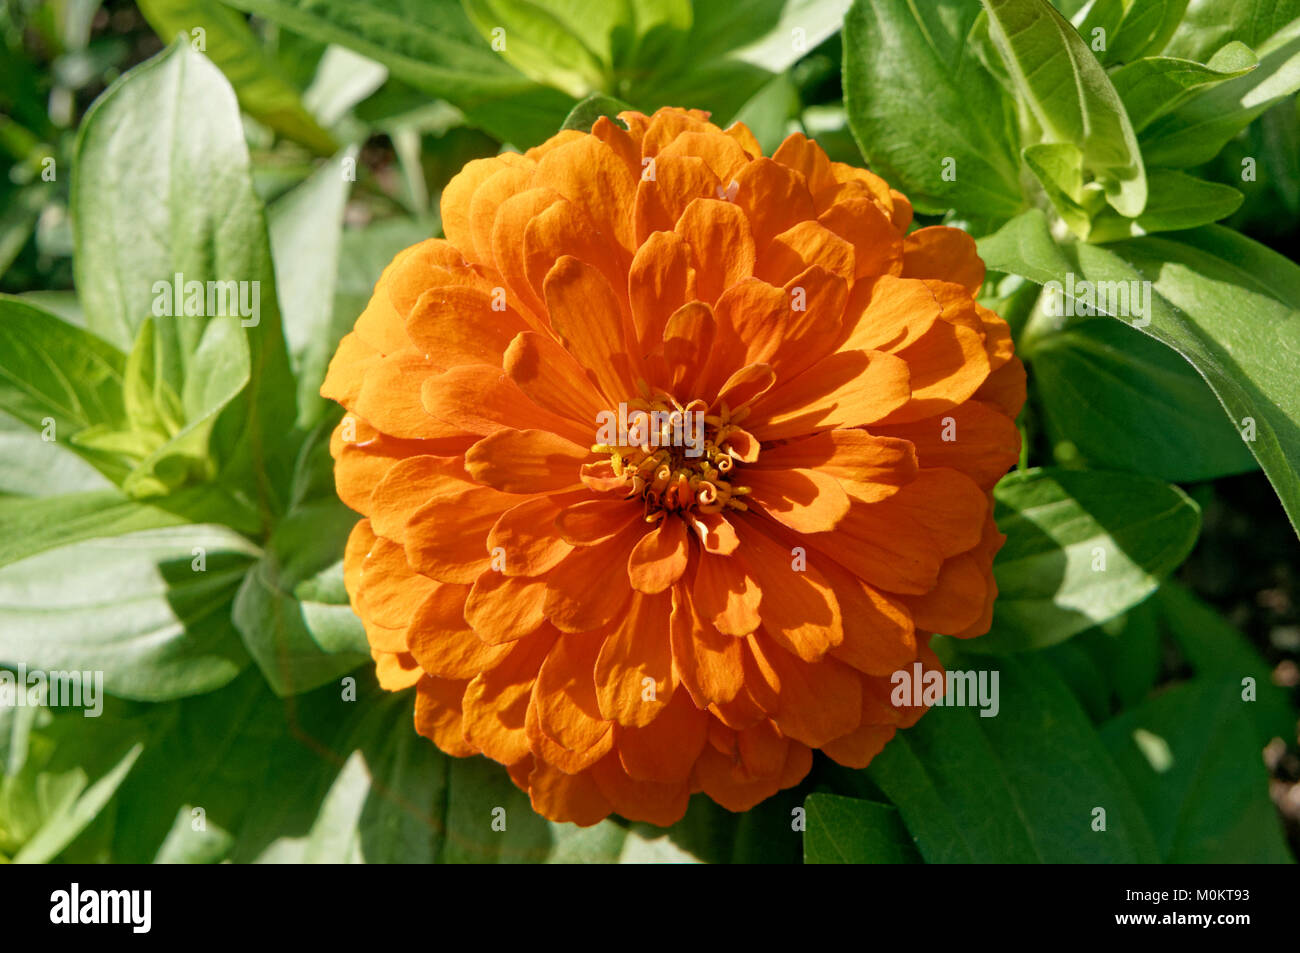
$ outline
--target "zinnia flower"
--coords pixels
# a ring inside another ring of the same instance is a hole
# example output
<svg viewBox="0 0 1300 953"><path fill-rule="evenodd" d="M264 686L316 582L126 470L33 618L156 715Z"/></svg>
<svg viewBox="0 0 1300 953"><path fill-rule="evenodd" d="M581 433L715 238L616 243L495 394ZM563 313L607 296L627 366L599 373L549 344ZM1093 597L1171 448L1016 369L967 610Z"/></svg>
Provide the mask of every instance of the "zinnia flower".
<svg viewBox="0 0 1300 953"><path fill-rule="evenodd" d="M970 638L988 630L996 590L990 564L1002 541L991 516L990 488L1017 459L1025 377L1005 322L973 300L985 274L970 237L951 227L909 229L910 203L873 173L830 161L818 145L795 133L768 159L743 124L721 131L701 112L668 109L599 120L590 134L566 131L528 152L472 161L448 185L440 199L444 234L399 253L332 361L322 393L348 409L332 440L339 496L363 516L348 542L344 572L353 607L364 623L383 687L416 687L415 728L452 756L482 753L504 765L541 815L587 826L612 813L667 826L682 816L691 793L702 791L729 810L742 811L806 776L816 747L841 764L860 768L924 711L890 704L893 672L940 665L927 646L932 632Z"/></svg>

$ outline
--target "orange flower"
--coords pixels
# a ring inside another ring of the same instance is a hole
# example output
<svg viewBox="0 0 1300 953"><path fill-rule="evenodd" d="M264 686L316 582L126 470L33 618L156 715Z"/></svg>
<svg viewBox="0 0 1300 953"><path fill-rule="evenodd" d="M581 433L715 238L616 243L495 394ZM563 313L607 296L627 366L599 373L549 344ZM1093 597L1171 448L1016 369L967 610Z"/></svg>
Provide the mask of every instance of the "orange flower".
<svg viewBox="0 0 1300 953"><path fill-rule="evenodd" d="M1025 376L1004 321L972 300L985 275L969 236L946 226L906 232L913 213L907 200L872 173L829 160L818 145L794 134L768 159L744 125L720 131L700 112L670 109L598 120L590 135L567 130L529 152L473 161L449 183L440 202L446 240L432 239L399 253L333 360L322 393L348 409L332 441L339 496L363 515L346 548L346 586L369 637L381 684L394 690L416 685L416 728L452 756L482 753L504 764L541 815L591 825L612 812L666 826L682 816L690 793L702 791L730 810L744 810L806 776L815 747L846 766L861 767L924 711L892 706L890 675L917 662L936 668L929 633L971 637L987 631L996 592L990 562L1003 540L991 519L990 488L1017 459Z"/></svg>

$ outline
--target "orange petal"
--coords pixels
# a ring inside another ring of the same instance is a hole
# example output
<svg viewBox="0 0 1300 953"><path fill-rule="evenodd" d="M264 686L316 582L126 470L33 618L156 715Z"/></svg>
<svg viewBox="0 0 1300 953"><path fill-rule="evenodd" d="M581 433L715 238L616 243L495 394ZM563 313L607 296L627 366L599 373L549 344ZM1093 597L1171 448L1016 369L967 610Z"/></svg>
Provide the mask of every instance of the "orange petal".
<svg viewBox="0 0 1300 953"><path fill-rule="evenodd" d="M543 607L545 595L545 579L517 576L508 576L503 573L490 571L480 575L473 585L464 606L464 619L480 639L490 644L498 644L517 640L537 630L544 621Z"/></svg>
<svg viewBox="0 0 1300 953"><path fill-rule="evenodd" d="M686 568L688 551L688 538L684 521L673 515L666 515L657 526L641 538L631 552L628 563L628 575L632 588L644 593L660 593L667 589L681 577Z"/></svg>
<svg viewBox="0 0 1300 953"><path fill-rule="evenodd" d="M627 282L634 328L643 353L649 353L664 336L667 319L679 308L696 297L694 269L691 264L690 249L682 238L672 231L654 232L636 251L631 264Z"/></svg>
<svg viewBox="0 0 1300 953"><path fill-rule="evenodd" d="M876 203L864 198L856 198L835 203L818 217L818 222L850 243L854 250L854 278L903 273L903 245L887 216Z"/></svg>
<svg viewBox="0 0 1300 953"><path fill-rule="evenodd" d="M421 454L400 460L389 467L373 488L369 505L373 515L370 523L376 534L399 543L404 543L406 538L406 524L410 517L433 496L472 487L460 457L444 457Z"/></svg>
<svg viewBox="0 0 1300 953"><path fill-rule="evenodd" d="M637 242L644 243L654 231L672 231L687 206L696 198L707 199L716 198L719 180L702 158L688 156L657 157L647 153L654 161L646 167L638 185L634 208Z"/></svg>
<svg viewBox="0 0 1300 953"><path fill-rule="evenodd" d="M1011 419L990 405L972 399L937 416L902 425L873 427L873 432L909 441L915 448L917 458L924 467L946 467L962 471L984 490L990 489L1019 459L1021 440L1019 431Z"/></svg>
<svg viewBox="0 0 1300 953"><path fill-rule="evenodd" d="M530 636L504 646L506 654L495 667L474 677L465 690L463 702L463 721L466 740L479 748L487 756L504 764L513 764L530 754L525 728L525 722L536 674L558 635L549 626Z"/></svg>
<svg viewBox="0 0 1300 953"><path fill-rule="evenodd" d="M871 585L889 592L919 594L929 591L935 583L943 558L941 548L924 527L906 512L898 508L883 508L885 503L867 504L854 501L845 517L832 532L809 538L809 544Z"/></svg>
<svg viewBox="0 0 1300 953"><path fill-rule="evenodd" d="M605 542L621 532L641 517L644 508L638 502L621 499L585 499L564 508L555 519L555 527L564 540L576 546L589 546Z"/></svg>
<svg viewBox="0 0 1300 953"><path fill-rule="evenodd" d="M855 288L846 309L846 329L848 335L843 347L853 349L878 349L895 351L917 340L939 319L942 309L933 289L924 281L885 275L869 283L859 283Z"/></svg>
<svg viewBox="0 0 1300 953"><path fill-rule="evenodd" d="M766 442L804 435L817 430L855 427L873 424L906 403L910 395L908 364L895 356L878 351L840 351L819 362L791 382L770 391L753 404L753 412L746 422L746 428Z"/></svg>
<svg viewBox="0 0 1300 953"><path fill-rule="evenodd" d="M606 625L623 608L632 592L627 582L626 563L632 549L644 532L640 525L632 524L605 543L575 549L547 575L548 590L544 610L547 617L556 627L565 632L584 632Z"/></svg>
<svg viewBox="0 0 1300 953"><path fill-rule="evenodd" d="M491 645L478 638L465 620L465 602L470 590L468 586L439 584L421 603L411 619L405 636L411 653L429 674L444 678L469 679L499 663L509 653L510 645Z"/></svg>
<svg viewBox="0 0 1300 953"><path fill-rule="evenodd" d="M778 527L765 525L760 528L757 520L738 521L737 528L744 562L763 594L759 612L762 619L762 629L783 646L807 661L815 661L843 640L842 618L838 601L826 578L814 562L805 559L796 564L793 542L800 542L801 538L781 533Z"/></svg>
<svg viewBox="0 0 1300 953"><path fill-rule="evenodd" d="M664 783L637 780L628 776L617 756L611 753L595 765L590 772L600 790L618 814L629 820L651 823L662 827L674 824L683 817L688 808L691 786L685 779L676 782Z"/></svg>
<svg viewBox="0 0 1300 953"><path fill-rule="evenodd" d="M717 555L729 555L735 552L739 544L734 528L725 515L719 514L692 514L687 517L689 525L696 534L706 552Z"/></svg>
<svg viewBox="0 0 1300 953"><path fill-rule="evenodd" d="M482 264L495 267L492 249L492 232L498 210L504 202L532 186L537 164L520 156L511 156L498 170L481 182L475 190L469 204L469 224L473 244L471 248L465 250L465 255Z"/></svg>
<svg viewBox="0 0 1300 953"><path fill-rule="evenodd" d="M1012 357L1008 362L990 374L973 396L978 400L991 404L1013 419L1018 415L1026 400L1026 372L1023 364L1018 357Z"/></svg>
<svg viewBox="0 0 1300 953"><path fill-rule="evenodd" d="M895 727L864 724L852 732L832 741L820 747L824 753L843 766L855 769L865 768L893 737L896 731Z"/></svg>
<svg viewBox="0 0 1300 953"><path fill-rule="evenodd" d="M746 638L764 680L779 697L779 706L772 719L784 735L813 747L818 747L857 728L861 719L861 681L858 672L831 657L810 664L783 649L760 631Z"/></svg>
<svg viewBox="0 0 1300 953"><path fill-rule="evenodd" d="M415 570L440 581L469 584L490 566L487 535L502 513L519 499L486 487L451 482L411 515L406 523L405 540L408 561Z"/></svg>
<svg viewBox="0 0 1300 953"><path fill-rule="evenodd" d="M536 181L554 190L587 214L606 241L616 242L629 252L634 248L632 209L635 201L637 179L614 151L594 136L583 136L550 151L537 166Z"/></svg>
<svg viewBox="0 0 1300 953"><path fill-rule="evenodd" d="M745 635L755 630L761 621L759 611L762 594L757 582L738 559L725 556L704 555L700 561L695 574L692 592L693 602L700 615L717 627L719 631L731 636Z"/></svg>
<svg viewBox="0 0 1300 953"><path fill-rule="evenodd" d="M714 198L697 198L688 205L674 226L676 233L688 244L697 278L697 296L707 303L715 302L723 290L754 274L755 252L753 239L745 213L732 203Z"/></svg>
<svg viewBox="0 0 1300 953"><path fill-rule="evenodd" d="M687 692L676 692L670 701L652 722L642 727L615 726L615 747L622 765L630 777L639 780L666 783L686 780L696 759L706 743L709 718L706 712L696 708Z"/></svg>
<svg viewBox="0 0 1300 953"><path fill-rule="evenodd" d="M404 549L400 544L384 539L376 539L362 565L357 600L366 618L390 629L404 630L424 599L439 584L411 570L407 563ZM386 648L390 651L406 651L407 647L404 642Z"/></svg>
<svg viewBox="0 0 1300 953"><path fill-rule="evenodd" d="M675 389L696 385L708 367L711 348L715 336L716 322L710 307L696 300L683 305L670 316L663 330L663 355L669 372L670 386Z"/></svg>
<svg viewBox="0 0 1300 953"><path fill-rule="evenodd" d="M420 680L423 673L413 657L407 653L391 653L372 651L372 656L376 664L376 679L381 688L387 691L398 692L409 688Z"/></svg>
<svg viewBox="0 0 1300 953"><path fill-rule="evenodd" d="M469 364L486 364L500 367L503 353L515 335L529 327L518 314L508 306L503 292L498 296L483 288L453 284L432 287L420 297L406 320L407 333L417 350L422 350L427 361L439 370Z"/></svg>
<svg viewBox="0 0 1300 953"><path fill-rule="evenodd" d="M961 554L945 561L938 575L935 587L928 593L919 596L901 597L909 607L918 627L930 632L949 634L964 631L979 618L985 606L988 584L977 559L969 554Z"/></svg>
<svg viewBox="0 0 1300 953"><path fill-rule="evenodd" d="M630 321L625 322L618 302L605 279L592 267L571 257L564 257L559 260L546 278L545 295L553 325L566 349L588 373L590 378L610 404L614 405L636 393L635 383L639 367L628 347Z"/></svg>
<svg viewBox="0 0 1300 953"><path fill-rule="evenodd" d="M523 333L516 337L505 353L504 368L519 388L538 406L583 425L589 425L594 435L597 416L604 407L605 402L583 368L566 350L553 340L536 333Z"/></svg>
<svg viewBox="0 0 1300 953"><path fill-rule="evenodd" d="M456 757L467 757L479 751L464 740L461 710L461 703L467 681L442 679L425 676L418 680L415 705L415 726L417 733L432 740L443 752Z"/></svg>
<svg viewBox="0 0 1300 953"><path fill-rule="evenodd" d="M680 586L673 590L673 607L670 625L670 638L674 668L682 684L698 706L702 708L714 703L729 703L741 689L744 680L741 656L741 642L737 637L723 634L696 613L686 587Z"/></svg>
<svg viewBox="0 0 1300 953"><path fill-rule="evenodd" d="M583 827L596 824L612 812L612 806L599 789L590 771L572 776L539 760L528 778L528 788L533 808L538 813L555 821L570 822Z"/></svg>
<svg viewBox="0 0 1300 953"><path fill-rule="evenodd" d="M752 484L758 472L811 469L836 478L849 496L864 502L873 502L888 497L915 478L918 469L917 456L908 440L901 437L879 436L856 428L826 431L803 439L793 440L764 452L753 468L746 468L746 479Z"/></svg>
<svg viewBox="0 0 1300 953"><path fill-rule="evenodd" d="M909 365L912 400L885 417L880 424L903 423L926 418L953 408L970 398L989 375L989 362L981 334L963 324L950 321L946 312L917 340L896 352Z"/></svg>
<svg viewBox="0 0 1300 953"><path fill-rule="evenodd" d="M715 130L703 131L684 131L656 154L660 157L697 156L703 159L722 185L730 183L733 178L750 160L739 143L726 135L720 135Z"/></svg>
<svg viewBox="0 0 1300 953"><path fill-rule="evenodd" d="M794 133L787 137L773 155L773 160L792 169L799 171L803 176L811 194L815 195L824 189L837 185L830 161L821 147L801 133Z"/></svg>
<svg viewBox="0 0 1300 953"><path fill-rule="evenodd" d="M447 240L456 247L467 253L473 253L474 245L470 224L471 199L479 186L511 160L498 156L472 160L444 186L440 202L441 223Z"/></svg>
<svg viewBox="0 0 1300 953"><path fill-rule="evenodd" d="M424 359L423 354L413 349L405 349L378 360L367 372L356 401L356 412L385 434L404 439L435 439L455 436L463 432L428 414L420 400L420 386L425 379L437 373L438 369Z"/></svg>
<svg viewBox="0 0 1300 953"><path fill-rule="evenodd" d="M465 453L465 466L470 475L481 484L509 493L555 492L582 487L578 474L581 464L591 456L590 450L558 435L544 430L511 430L503 429L479 441Z"/></svg>
<svg viewBox="0 0 1300 953"><path fill-rule="evenodd" d="M777 235L789 229L799 222L816 218L811 197L802 173L767 158L759 158L736 173L737 190L734 201L746 214L749 219L756 246L760 255Z"/></svg>
<svg viewBox="0 0 1300 953"><path fill-rule="evenodd" d="M626 295L626 279L629 264L627 252L601 234L592 221L583 211L572 203L561 198L530 219L523 232L523 263L529 285L540 300L545 300L545 280L558 262L565 257L572 257L584 263L607 282L620 310L630 318L630 310ZM548 316L553 318L549 303L547 307Z"/></svg>
<svg viewBox="0 0 1300 953"><path fill-rule="evenodd" d="M580 635L568 635L556 640L541 667L534 690L534 700L540 727L555 742L574 753L590 752L613 730L611 724L602 718L596 696L593 671L603 638L598 632ZM583 763L575 762L564 767L580 770L593 764L601 755L596 755Z"/></svg>
<svg viewBox="0 0 1300 953"><path fill-rule="evenodd" d="M757 504L772 517L797 532L815 533L832 530L848 511L849 497L836 477L823 471L811 469L754 469L745 473L745 483L752 489L747 498Z"/></svg>
<svg viewBox="0 0 1300 953"><path fill-rule="evenodd" d="M320 390L321 397L338 402L351 410L355 405L368 370L379 361L381 354L353 332L349 332L341 340L331 360Z"/></svg>
<svg viewBox="0 0 1300 953"><path fill-rule="evenodd" d="M813 265L820 265L848 282L853 280L856 267L856 258L853 245L822 224L811 221L803 221L775 236L763 252L753 273L770 284L781 286Z"/></svg>
<svg viewBox="0 0 1300 953"><path fill-rule="evenodd" d="M602 716L626 726L642 726L648 724L658 716L673 694L672 657L668 630L672 602L667 594L649 595L634 592L624 617L612 626L601 648L595 667L596 689Z"/></svg>
<svg viewBox="0 0 1300 953"><path fill-rule="evenodd" d="M843 641L829 652L833 657L864 673L885 677L916 657L915 625L905 597L892 597L864 583L832 560L826 559L817 564L833 587L842 612L844 634Z"/></svg>
<svg viewBox="0 0 1300 953"><path fill-rule="evenodd" d="M979 257L974 239L965 231L947 226L932 226L918 229L907 235L903 241L904 261L904 275L910 278L930 278L962 284L973 294L978 292L984 281L985 265Z"/></svg>
<svg viewBox="0 0 1300 953"><path fill-rule="evenodd" d="M499 368L485 365L466 365L426 378L421 388L421 402L429 414L460 430L483 436L492 435L503 429L550 431L583 445L589 441L591 428L539 407L529 400L509 376Z"/></svg>
<svg viewBox="0 0 1300 953"><path fill-rule="evenodd" d="M540 576L558 564L572 550L572 546L560 537L555 527L555 521L562 510L565 497L537 497L519 503L503 512L494 524L488 536L488 551L501 557L500 571L508 575Z"/></svg>

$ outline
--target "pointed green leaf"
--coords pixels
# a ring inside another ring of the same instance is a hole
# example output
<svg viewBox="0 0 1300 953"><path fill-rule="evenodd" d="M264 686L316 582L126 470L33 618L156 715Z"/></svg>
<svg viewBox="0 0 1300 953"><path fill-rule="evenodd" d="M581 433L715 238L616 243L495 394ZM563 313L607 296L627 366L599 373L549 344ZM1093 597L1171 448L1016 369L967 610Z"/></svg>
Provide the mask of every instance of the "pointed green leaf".
<svg viewBox="0 0 1300 953"><path fill-rule="evenodd" d="M1045 141L1073 143L1083 152L1084 166L1105 188L1108 202L1121 213L1131 217L1141 213L1147 198L1146 175L1136 138L1119 96L1100 63L1073 27L1044 0L982 0L989 15L989 29L991 37L1020 95L1044 132Z"/></svg>

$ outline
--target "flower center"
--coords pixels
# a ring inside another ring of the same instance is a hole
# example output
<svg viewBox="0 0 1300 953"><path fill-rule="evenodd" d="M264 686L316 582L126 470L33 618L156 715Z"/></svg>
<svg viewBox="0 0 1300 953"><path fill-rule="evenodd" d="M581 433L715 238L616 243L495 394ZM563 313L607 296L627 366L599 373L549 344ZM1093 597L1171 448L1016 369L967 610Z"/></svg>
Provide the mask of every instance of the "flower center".
<svg viewBox="0 0 1300 953"><path fill-rule="evenodd" d="M732 438L744 433L738 425L748 412L747 407L733 413L723 401L709 413L705 401L698 399L682 404L664 390L652 390L641 381L642 397L621 403L618 409L602 412L598 420L597 442L592 448L593 452L609 455L614 474L625 481L629 499L640 496L645 502L647 520L667 512L719 513L728 508L742 510L749 508L742 498L751 490L734 482L742 456L731 444Z"/></svg>

